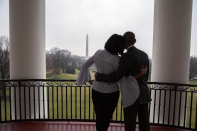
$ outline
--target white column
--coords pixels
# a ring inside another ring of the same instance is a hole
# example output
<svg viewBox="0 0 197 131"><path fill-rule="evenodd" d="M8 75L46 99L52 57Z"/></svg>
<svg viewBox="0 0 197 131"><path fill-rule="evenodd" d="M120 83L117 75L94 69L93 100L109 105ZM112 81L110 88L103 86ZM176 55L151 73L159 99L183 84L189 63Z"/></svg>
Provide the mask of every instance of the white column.
<svg viewBox="0 0 197 131"><path fill-rule="evenodd" d="M155 0L154 15L154 23L153 46L152 70L151 81L154 82L180 83L188 84L189 80L189 71L190 49L191 28L192 12L192 4L193 0ZM166 104L165 115L165 124L167 124L168 118L168 110L170 106L170 124L172 124L173 118L173 109L174 109L173 105L175 97L175 93L173 90L171 93L171 100L169 100L170 94L168 90L166 93ZM176 102L175 121L175 125L178 125L178 108L180 100L180 93L181 92L177 91L176 96ZM164 103L164 91L161 91L161 98L160 123L164 122L163 121ZM157 91L156 101L155 116L155 122L158 122L158 111L159 95L159 91ZM183 125L183 108L185 100L185 93L182 93L182 97L181 104L182 102L181 113L181 125ZM154 99L152 101L150 119L152 123L153 120L153 105ZM154 92L152 92L152 99L154 96ZM168 102L171 101L171 107Z"/></svg>
<svg viewBox="0 0 197 131"><path fill-rule="evenodd" d="M46 75L45 40L45 0L10 0L9 3L10 26L10 75L11 79L46 79ZM27 118L29 118L29 106L28 88L26 88L26 104ZM18 87L16 90L17 96L16 101L17 99L17 117L18 119L20 114L19 109L18 103L19 102ZM32 111L34 109L33 102L33 90L30 90L31 96L31 105ZM12 102L12 118L15 119L14 102ZM35 105L36 113L36 117L38 117L38 104L36 100L36 106ZM24 103L22 103L22 118L24 118ZM37 101L38 97L38 92L37 86L35 94ZM12 89L12 100L14 100L13 93L14 93ZM43 88L39 90L42 95ZM21 88L21 93L23 92L24 88ZM41 116L43 113L43 109L41 109ZM23 94L20 96L23 101ZM40 99L44 96L40 95ZM44 106L41 104L41 108ZM32 116L33 119L33 113ZM46 110L46 105L45 108Z"/></svg>

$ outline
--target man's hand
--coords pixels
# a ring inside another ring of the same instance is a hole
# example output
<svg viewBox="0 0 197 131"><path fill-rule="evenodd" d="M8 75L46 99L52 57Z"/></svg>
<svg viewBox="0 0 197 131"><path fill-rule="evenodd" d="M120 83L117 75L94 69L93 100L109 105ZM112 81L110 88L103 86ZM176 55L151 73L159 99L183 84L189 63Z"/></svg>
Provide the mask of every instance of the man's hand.
<svg viewBox="0 0 197 131"><path fill-rule="evenodd" d="M94 75L95 78L95 80L98 73L97 71Z"/></svg>

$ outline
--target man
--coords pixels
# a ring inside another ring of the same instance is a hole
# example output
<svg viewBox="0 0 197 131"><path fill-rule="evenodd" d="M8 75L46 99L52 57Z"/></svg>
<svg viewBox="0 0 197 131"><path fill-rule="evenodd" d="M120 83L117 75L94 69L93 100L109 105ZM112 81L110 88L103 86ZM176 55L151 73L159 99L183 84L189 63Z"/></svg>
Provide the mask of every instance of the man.
<svg viewBox="0 0 197 131"><path fill-rule="evenodd" d="M133 76L139 73L142 66L143 64L145 68L147 65L147 74L143 76L138 79L137 80L140 90L140 94L138 98L133 105L124 108L125 130L126 131L135 131L136 125L136 118L138 113L139 127L140 131L150 131L149 117L148 108L148 104L151 100L147 83L149 72L149 62L148 55L144 52L136 48L134 45L136 43L135 34L132 32L126 32L123 36L125 40L125 49L127 49L127 52L121 56L119 66L117 70L113 73L108 75L97 73L96 75L96 79L97 81L108 82L115 82L121 79L122 77L131 75L132 76Z"/></svg>

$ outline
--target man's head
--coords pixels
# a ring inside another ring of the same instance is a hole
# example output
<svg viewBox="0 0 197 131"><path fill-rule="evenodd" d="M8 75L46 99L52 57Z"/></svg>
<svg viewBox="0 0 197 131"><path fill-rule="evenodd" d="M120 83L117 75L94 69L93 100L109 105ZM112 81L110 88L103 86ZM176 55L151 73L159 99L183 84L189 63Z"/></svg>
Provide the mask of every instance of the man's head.
<svg viewBox="0 0 197 131"><path fill-rule="evenodd" d="M125 32L123 36L125 41L125 49L126 49L130 46L135 44L136 43L135 34L133 32L127 31L129 32Z"/></svg>

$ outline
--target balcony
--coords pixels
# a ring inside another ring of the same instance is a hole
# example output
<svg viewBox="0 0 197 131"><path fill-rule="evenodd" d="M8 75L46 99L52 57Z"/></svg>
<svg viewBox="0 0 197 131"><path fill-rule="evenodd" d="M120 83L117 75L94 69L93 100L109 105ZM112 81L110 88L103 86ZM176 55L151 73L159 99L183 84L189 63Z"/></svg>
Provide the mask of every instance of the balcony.
<svg viewBox="0 0 197 131"><path fill-rule="evenodd" d="M24 130L30 127L34 130L39 128L41 130L55 130L60 131L65 129L68 130L82 130L91 131L95 130L95 123L96 117L91 97L91 91L92 89L90 85L77 86L74 80L58 80L36 79L30 80L0 80L0 85L2 89L0 93L0 127L1 131L6 130L10 130L15 131L20 130ZM149 82L148 83L152 100L149 106L151 130L197 130L197 85L186 84L164 83ZM121 96L114 112L109 131L120 131L124 130L124 121L123 108L121 104Z"/></svg>
<svg viewBox="0 0 197 131"><path fill-rule="evenodd" d="M76 86L75 80L45 80L46 76L45 47L45 0L34 0L28 1L22 0L18 1L14 0L9 0L10 49L10 78L13 80L0 80L0 94L0 131L9 130L15 131L20 130L53 130L80 130L91 131L95 130L95 122L96 118L91 97L91 85ZM171 0L155 1L154 14L153 49L153 53L152 74L151 81L188 83L188 78L191 30L192 10L192 6L193 0L182 1L178 0L171 1ZM152 130L197 130L197 85L148 82L152 100L149 105L150 121ZM124 121L123 110L120 97L117 107L113 115L112 123L108 131L124 131Z"/></svg>

